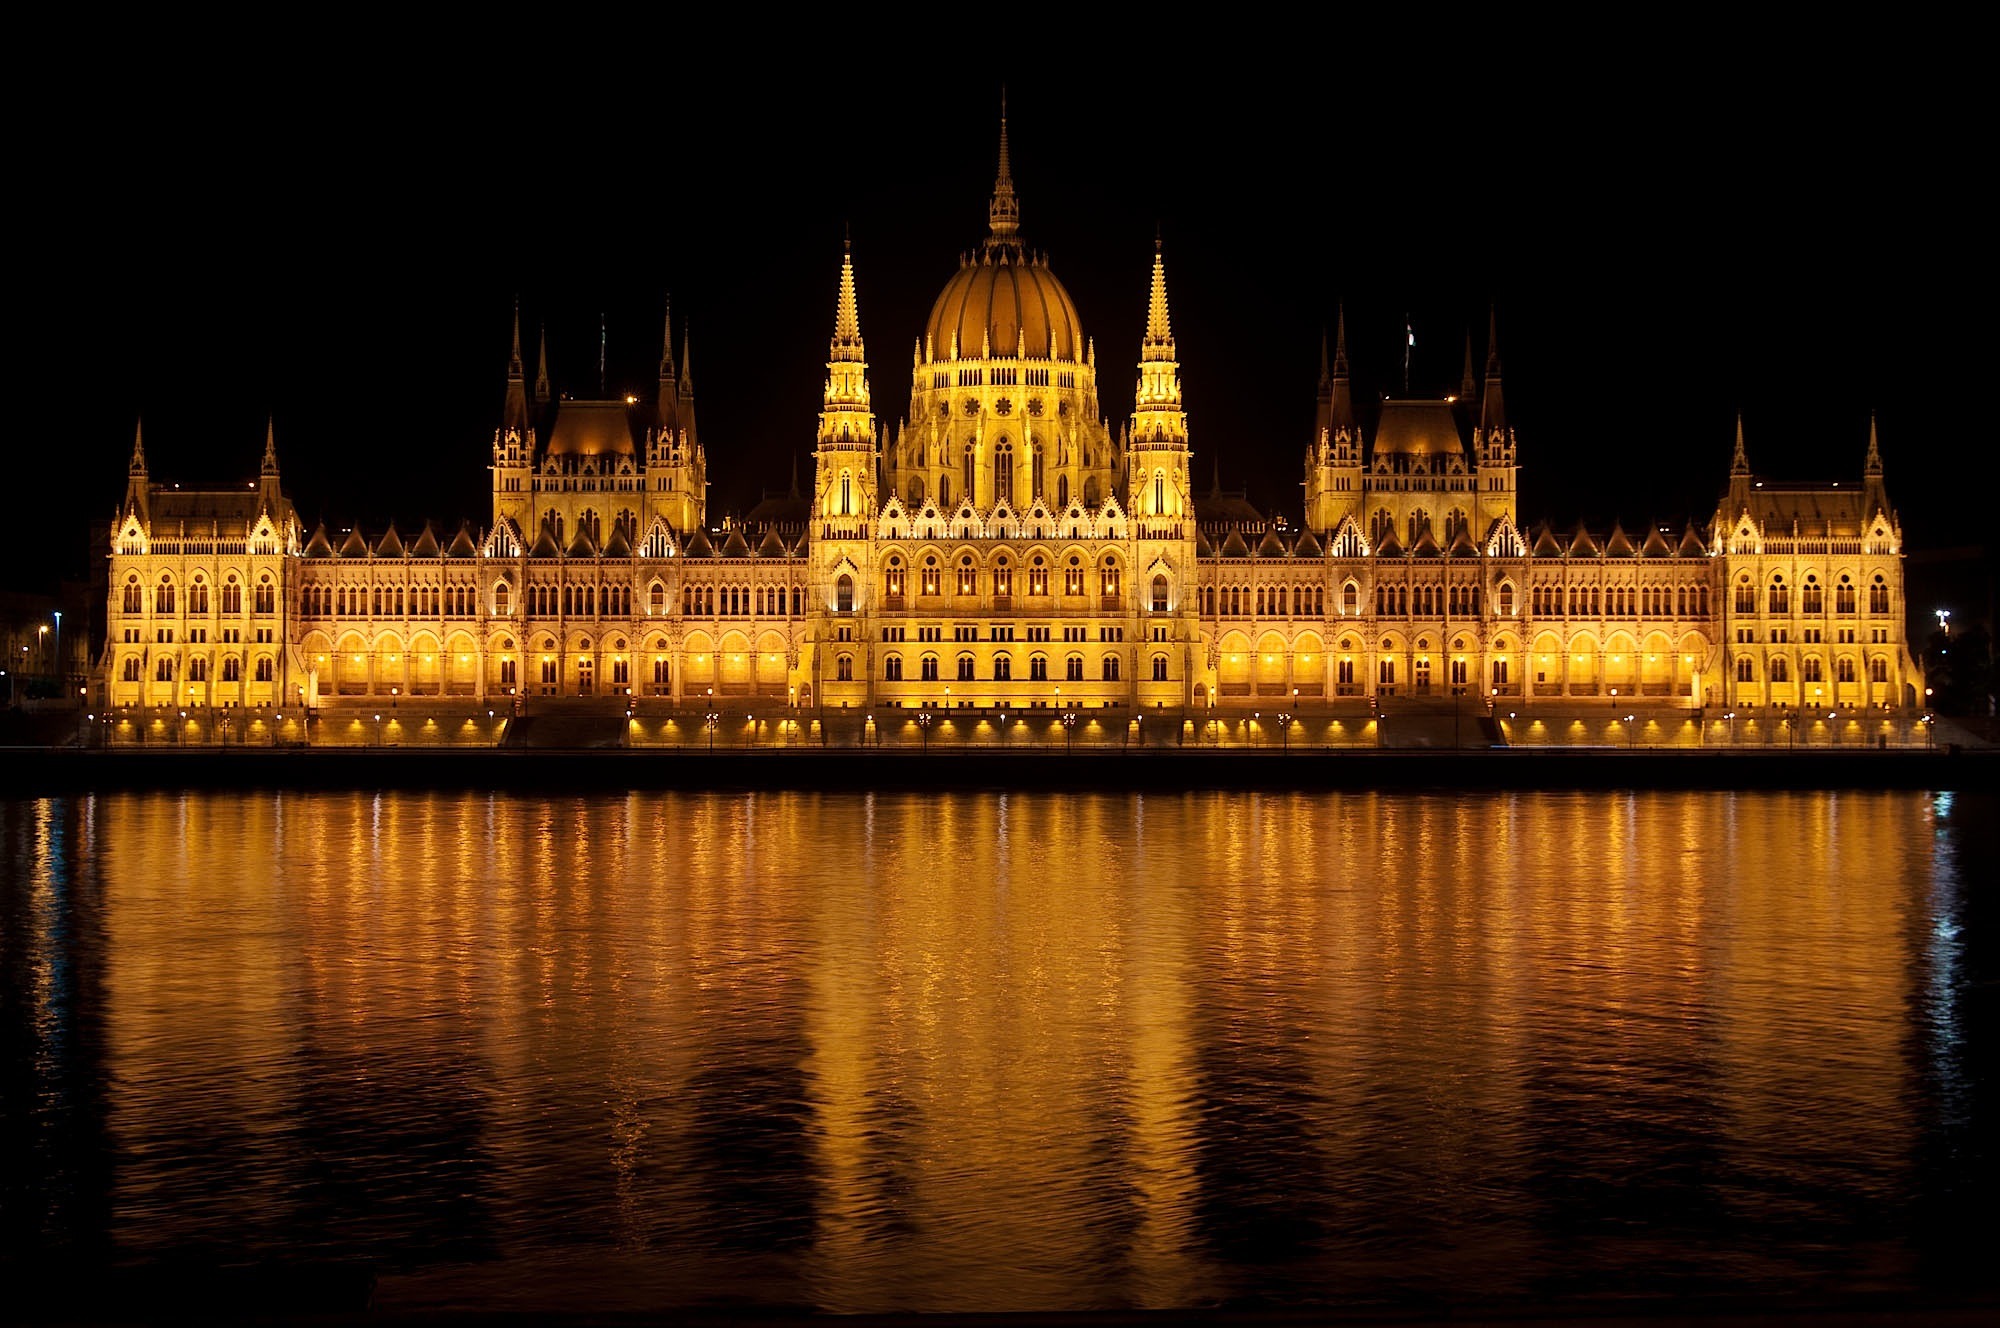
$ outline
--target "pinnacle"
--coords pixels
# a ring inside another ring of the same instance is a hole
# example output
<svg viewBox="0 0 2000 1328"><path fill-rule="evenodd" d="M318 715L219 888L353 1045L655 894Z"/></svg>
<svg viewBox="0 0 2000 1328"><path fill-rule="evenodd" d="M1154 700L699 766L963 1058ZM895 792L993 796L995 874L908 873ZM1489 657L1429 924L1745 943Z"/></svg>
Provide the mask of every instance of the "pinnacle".
<svg viewBox="0 0 2000 1328"><path fill-rule="evenodd" d="M1156 238L1156 250L1152 273L1146 337L1147 344L1169 344L1172 339L1165 282L1163 253L1160 243Z"/></svg>

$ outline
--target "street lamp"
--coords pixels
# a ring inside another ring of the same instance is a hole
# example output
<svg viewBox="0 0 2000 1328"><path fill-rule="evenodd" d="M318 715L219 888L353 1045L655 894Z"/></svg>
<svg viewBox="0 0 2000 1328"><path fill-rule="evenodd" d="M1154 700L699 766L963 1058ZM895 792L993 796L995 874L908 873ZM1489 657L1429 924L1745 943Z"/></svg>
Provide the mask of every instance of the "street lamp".
<svg viewBox="0 0 2000 1328"><path fill-rule="evenodd" d="M932 714L927 710L920 710L915 718L920 731L923 752L927 755L927 744L928 728L932 720Z"/></svg>
<svg viewBox="0 0 2000 1328"><path fill-rule="evenodd" d="M707 731L709 752L713 752L715 732L719 724L719 714L711 708L705 715L704 722Z"/></svg>
<svg viewBox="0 0 2000 1328"><path fill-rule="evenodd" d="M1291 713L1280 713L1276 718L1281 731L1281 752L1288 752L1288 732L1293 718Z"/></svg>
<svg viewBox="0 0 2000 1328"><path fill-rule="evenodd" d="M1945 635L1949 636L1949 620L1952 615L1949 609L1940 608L1933 611L1939 620L1940 632Z"/></svg>
<svg viewBox="0 0 2000 1328"><path fill-rule="evenodd" d="M58 610L53 613L55 625L55 670L59 676L66 676L62 666L61 626L62 612Z"/></svg>
<svg viewBox="0 0 2000 1328"><path fill-rule="evenodd" d="M1072 732L1077 720L1077 713L1073 710L1065 709L1062 714L1061 720L1065 733L1065 747L1066 755L1070 752Z"/></svg>

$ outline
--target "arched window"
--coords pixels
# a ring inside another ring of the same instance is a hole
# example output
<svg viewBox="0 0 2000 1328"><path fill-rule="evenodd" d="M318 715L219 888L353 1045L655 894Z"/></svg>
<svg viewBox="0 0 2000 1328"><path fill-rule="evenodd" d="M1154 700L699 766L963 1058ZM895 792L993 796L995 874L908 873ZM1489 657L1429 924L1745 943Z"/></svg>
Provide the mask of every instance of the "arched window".
<svg viewBox="0 0 2000 1328"><path fill-rule="evenodd" d="M1370 531L1370 545L1380 545L1393 530L1393 517L1387 509L1378 509L1371 518Z"/></svg>
<svg viewBox="0 0 2000 1328"><path fill-rule="evenodd" d="M1885 614L1889 612L1889 591L1883 577L1878 574L1874 578L1870 588L1870 614Z"/></svg>
<svg viewBox="0 0 2000 1328"><path fill-rule="evenodd" d="M1032 558L1029 576L1029 594L1034 595L1048 595L1048 570L1042 555L1037 554Z"/></svg>
<svg viewBox="0 0 2000 1328"><path fill-rule="evenodd" d="M1856 590L1848 576L1843 575L1835 592L1837 614L1850 615L1856 613Z"/></svg>
<svg viewBox="0 0 2000 1328"><path fill-rule="evenodd" d="M665 614L666 594L664 584L656 580L650 584L648 595L649 611L652 615L661 615Z"/></svg>
<svg viewBox="0 0 2000 1328"><path fill-rule="evenodd" d="M956 661L956 676L959 681L972 681L975 677L975 664L974 657L970 654L960 654Z"/></svg>
<svg viewBox="0 0 2000 1328"><path fill-rule="evenodd" d="M137 576L128 577L123 596L123 612L130 614L143 613L142 592Z"/></svg>
<svg viewBox="0 0 2000 1328"><path fill-rule="evenodd" d="M1344 613L1350 615L1358 614L1359 608L1359 593L1358 586L1354 581L1349 581L1344 584L1342 591L1342 604Z"/></svg>
<svg viewBox="0 0 2000 1328"><path fill-rule="evenodd" d="M892 603L900 600L904 593L905 585L905 570L899 555L891 555L885 568L884 591L885 595Z"/></svg>
<svg viewBox="0 0 2000 1328"><path fill-rule="evenodd" d="M1164 485L1165 481L1164 472L1156 471L1154 477L1152 508L1152 514L1157 516L1165 513Z"/></svg>
<svg viewBox="0 0 2000 1328"><path fill-rule="evenodd" d="M935 555L926 555L922 571L921 589L923 594L928 596L941 594L941 569Z"/></svg>
<svg viewBox="0 0 2000 1328"><path fill-rule="evenodd" d="M939 477L938 503L941 508L949 509L951 501L951 481L949 475L944 475Z"/></svg>
<svg viewBox="0 0 2000 1328"><path fill-rule="evenodd" d="M1430 528L1430 520L1428 512L1420 508L1412 511L1407 521L1408 537L1409 544L1414 545L1423 533L1427 532Z"/></svg>
<svg viewBox="0 0 2000 1328"><path fill-rule="evenodd" d="M1042 445L1038 442L1033 444L1031 455L1031 496L1039 500L1044 494L1044 455Z"/></svg>
<svg viewBox="0 0 2000 1328"><path fill-rule="evenodd" d="M191 658L188 673L188 681L192 682L205 683L208 679L208 662L206 658L199 656Z"/></svg>
<svg viewBox="0 0 2000 1328"><path fill-rule="evenodd" d="M1870 681L1876 683L1886 683L1888 679L1888 667L1886 658L1877 655L1870 660Z"/></svg>
<svg viewBox="0 0 2000 1328"><path fill-rule="evenodd" d="M510 613L511 597L511 591L507 582L502 581L496 584L494 591L494 611L496 615L505 616Z"/></svg>
<svg viewBox="0 0 2000 1328"><path fill-rule="evenodd" d="M174 587L170 579L163 578L156 593L155 602L156 613L171 613L175 611L175 596Z"/></svg>
<svg viewBox="0 0 2000 1328"><path fill-rule="evenodd" d="M137 682L141 680L141 661L138 655L131 655L124 658L122 669L121 680L127 682Z"/></svg>
<svg viewBox="0 0 2000 1328"><path fill-rule="evenodd" d="M996 443L995 456L995 502L1011 501L1013 493L1013 477L1014 453L1010 439L1003 437Z"/></svg>
<svg viewBox="0 0 2000 1328"><path fill-rule="evenodd" d="M1788 663L1785 657L1779 656L1771 660L1770 681L1774 683L1785 683L1789 681L1789 672Z"/></svg>
<svg viewBox="0 0 2000 1328"><path fill-rule="evenodd" d="M1748 655L1737 657L1737 681L1746 683L1755 681L1755 673L1754 660Z"/></svg>
<svg viewBox="0 0 2000 1328"><path fill-rule="evenodd" d="M1809 576L1802 592L1802 611L1807 615L1820 615L1823 611L1823 590L1814 577Z"/></svg>
<svg viewBox="0 0 2000 1328"><path fill-rule="evenodd" d="M1118 681L1120 674L1120 664L1119 657L1115 655L1105 655L1102 659L1101 665L1102 679L1106 681Z"/></svg>
<svg viewBox="0 0 2000 1328"><path fill-rule="evenodd" d="M1065 662L1065 673L1067 681L1081 681L1083 677L1083 671L1084 661L1082 655L1070 655Z"/></svg>
<svg viewBox="0 0 2000 1328"><path fill-rule="evenodd" d="M922 475L912 475L906 486L907 505L913 513L921 509L924 502L925 485Z"/></svg>
<svg viewBox="0 0 2000 1328"><path fill-rule="evenodd" d="M934 682L938 680L938 670L939 666L937 656L930 654L925 654L920 661L921 671L921 681Z"/></svg>
<svg viewBox="0 0 2000 1328"><path fill-rule="evenodd" d="M974 445L969 442L964 445L962 456L962 484L966 501L971 501L975 493L975 467L976 461Z"/></svg>
<svg viewBox="0 0 2000 1328"><path fill-rule="evenodd" d="M1060 475L1058 479L1057 494L1057 508L1062 509L1067 508L1069 504L1069 483L1067 475Z"/></svg>
<svg viewBox="0 0 2000 1328"><path fill-rule="evenodd" d="M1011 681L1011 659L1009 655L1003 653L996 656L994 662L994 677L996 681Z"/></svg>
<svg viewBox="0 0 2000 1328"><path fill-rule="evenodd" d="M853 514L852 499L852 480L851 473L847 471L841 471L840 482L839 514L845 516Z"/></svg>
<svg viewBox="0 0 2000 1328"><path fill-rule="evenodd" d="M1155 574L1151 584L1151 605L1153 613L1166 613L1168 609L1169 586L1167 577L1163 574Z"/></svg>
<svg viewBox="0 0 2000 1328"><path fill-rule="evenodd" d="M227 682L237 682L240 678L240 660L234 655L224 658L223 664L222 681Z"/></svg>
<svg viewBox="0 0 2000 1328"><path fill-rule="evenodd" d="M163 682L173 682L175 674L173 658L166 656L161 656L156 663L156 681Z"/></svg>
<svg viewBox="0 0 2000 1328"><path fill-rule="evenodd" d="M853 612L853 580L849 574L843 573L837 578L835 589L836 612L845 614Z"/></svg>
<svg viewBox="0 0 2000 1328"><path fill-rule="evenodd" d="M1084 575L1079 557L1072 555L1068 560L1065 577L1065 595L1082 595L1084 591Z"/></svg>
<svg viewBox="0 0 2000 1328"><path fill-rule="evenodd" d="M1509 583L1503 582L1499 589L1499 611L1502 616L1512 616L1514 609L1514 587Z"/></svg>
<svg viewBox="0 0 2000 1328"><path fill-rule="evenodd" d="M273 681L273 662L270 656L260 656L256 662L255 675L255 681L266 683Z"/></svg>
<svg viewBox="0 0 2000 1328"><path fill-rule="evenodd" d="M1802 680L1807 684L1819 683L1823 681L1823 672L1822 661L1816 656L1808 656L1802 662ZM1774 668L1773 681L1784 681L1778 675Z"/></svg>
<svg viewBox="0 0 2000 1328"><path fill-rule="evenodd" d="M1100 594L1107 599L1115 598L1121 593L1120 580L1120 571L1115 561L1107 556L1100 569Z"/></svg>
<svg viewBox="0 0 2000 1328"><path fill-rule="evenodd" d="M1151 664L1153 682L1159 682L1168 681L1168 657L1164 655L1154 655Z"/></svg>
<svg viewBox="0 0 2000 1328"><path fill-rule="evenodd" d="M1747 574L1739 580L1735 595L1735 612L1742 614L1752 614L1756 612L1756 592ZM1807 612L1813 611L1812 603L1817 591L1809 586L1806 592Z"/></svg>
<svg viewBox="0 0 2000 1328"><path fill-rule="evenodd" d="M903 676L902 659L901 655L890 655L885 659L884 672L885 681L901 681Z"/></svg>
<svg viewBox="0 0 2000 1328"><path fill-rule="evenodd" d="M852 681L852 671L853 657L848 654L843 654L837 657L836 666L836 681Z"/></svg>
<svg viewBox="0 0 2000 1328"><path fill-rule="evenodd" d="M190 585L188 599L188 612L192 615L206 615L208 611L208 587L198 576Z"/></svg>
<svg viewBox="0 0 2000 1328"><path fill-rule="evenodd" d="M1856 672L1853 658L1849 656L1842 656L1837 661L1837 680L1841 683L1852 683L1856 681Z"/></svg>
<svg viewBox="0 0 2000 1328"><path fill-rule="evenodd" d="M270 578L267 574L259 578L260 582L255 589L254 612L261 614L272 614L275 610L275 588L271 582ZM398 590L398 612L401 613L401 591Z"/></svg>
<svg viewBox="0 0 2000 1328"><path fill-rule="evenodd" d="M1781 576L1774 576L1768 595L1769 612L1773 614L1785 614L1789 612L1789 592Z"/></svg>
<svg viewBox="0 0 2000 1328"><path fill-rule="evenodd" d="M958 568L957 583L959 595L971 595L976 593L976 573L972 557L968 554L961 557Z"/></svg>
<svg viewBox="0 0 2000 1328"><path fill-rule="evenodd" d="M1030 657L1030 681L1048 681L1047 660L1045 656L1037 654Z"/></svg>

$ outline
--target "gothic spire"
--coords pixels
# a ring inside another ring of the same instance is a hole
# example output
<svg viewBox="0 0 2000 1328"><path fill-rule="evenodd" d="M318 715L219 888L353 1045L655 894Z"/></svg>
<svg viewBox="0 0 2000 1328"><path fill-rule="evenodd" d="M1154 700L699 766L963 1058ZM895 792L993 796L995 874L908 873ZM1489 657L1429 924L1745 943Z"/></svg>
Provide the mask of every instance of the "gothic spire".
<svg viewBox="0 0 2000 1328"><path fill-rule="evenodd" d="M832 347L832 359L861 359L863 347L858 318L858 307L851 251L851 241L844 241L844 250L838 290L835 326Z"/></svg>
<svg viewBox="0 0 2000 1328"><path fill-rule="evenodd" d="M1730 473L1732 477L1747 477L1751 474L1745 447L1742 415L1739 410L1736 420L1735 441Z"/></svg>
<svg viewBox="0 0 2000 1328"><path fill-rule="evenodd" d="M1146 334L1144 344L1148 351L1158 348L1164 349L1170 359L1173 345L1164 272L1163 241L1156 235L1155 255L1152 271Z"/></svg>
<svg viewBox="0 0 2000 1328"><path fill-rule="evenodd" d="M128 470L133 474L144 475L147 471L147 463L143 448L143 420L139 419L135 424L135 434L133 448Z"/></svg>
<svg viewBox="0 0 2000 1328"><path fill-rule="evenodd" d="M517 296L514 313L511 349L507 377L502 430L515 432L525 440L528 428L528 405L520 343L519 301Z"/></svg>
<svg viewBox="0 0 2000 1328"><path fill-rule="evenodd" d="M1328 403L1326 427L1332 431L1346 430L1355 440L1359 438L1349 381L1350 374L1346 346L1344 303L1337 305L1336 330L1331 376L1327 381Z"/></svg>
<svg viewBox="0 0 2000 1328"><path fill-rule="evenodd" d="M1880 477L1884 471L1879 450L1878 431L1875 416L1871 413L1868 445L1864 467L1864 475L1870 477Z"/></svg>
<svg viewBox="0 0 2000 1328"><path fill-rule="evenodd" d="M1500 355L1497 338L1497 307L1489 306L1488 350L1484 396L1480 418L1481 432L1490 444L1504 436L1506 429Z"/></svg>
<svg viewBox="0 0 2000 1328"><path fill-rule="evenodd" d="M1012 178L1007 127L1006 97L1004 86L1002 92L997 176L993 195L989 205L989 227L992 241L1013 241L1018 234L1019 222L1019 207Z"/></svg>
<svg viewBox="0 0 2000 1328"><path fill-rule="evenodd" d="M535 398L538 402L545 403L552 399L552 394L549 378L549 358L547 350L546 328L544 323L540 329L538 371L534 387Z"/></svg>
<svg viewBox="0 0 2000 1328"><path fill-rule="evenodd" d="M1473 345L1469 326L1466 333L1464 359L1461 384L1459 390L1459 399L1468 409L1477 392L1474 374Z"/></svg>
<svg viewBox="0 0 2000 1328"><path fill-rule="evenodd" d="M658 394L656 408L656 422L663 447L671 445L672 437L681 427L678 406L678 384L671 343L671 298L668 294L663 321L662 359L660 363Z"/></svg>
<svg viewBox="0 0 2000 1328"><path fill-rule="evenodd" d="M275 448L274 418L267 415L267 437L261 467L261 473L266 476L276 476L279 471Z"/></svg>
<svg viewBox="0 0 2000 1328"><path fill-rule="evenodd" d="M679 379L679 389L682 398L693 398L693 385L691 369L691 324L684 322L683 339L683 350L680 364Z"/></svg>
<svg viewBox="0 0 2000 1328"><path fill-rule="evenodd" d="M1318 388L1321 399L1331 398L1332 382L1329 366L1328 349L1328 338L1324 326L1322 326Z"/></svg>

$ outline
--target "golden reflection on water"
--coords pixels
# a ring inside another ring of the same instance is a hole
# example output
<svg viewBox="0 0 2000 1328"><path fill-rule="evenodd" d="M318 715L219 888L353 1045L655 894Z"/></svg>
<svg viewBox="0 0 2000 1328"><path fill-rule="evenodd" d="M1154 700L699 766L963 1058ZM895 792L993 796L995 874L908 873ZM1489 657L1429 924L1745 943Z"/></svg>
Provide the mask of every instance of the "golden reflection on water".
<svg viewBox="0 0 2000 1328"><path fill-rule="evenodd" d="M1916 1119L1909 1048L1932 927L1933 799L1921 794L651 795L599 798L289 794L116 796L33 804L25 893L31 1003L50 1042L58 964L93 965L100 976L112 1239L137 1256L194 1248L379 1260L385 1306L778 1303L840 1310L1167 1307L1240 1300L1395 1296L1433 1284L1524 1294L1596 1274L1792 1282L1826 1275L1805 1250L1889 1235L1855 1226L1854 1208L1907 1189ZM54 897L84 864L102 897L102 944L78 946ZM1799 1245L1732 1239L1777 1220Z"/></svg>

